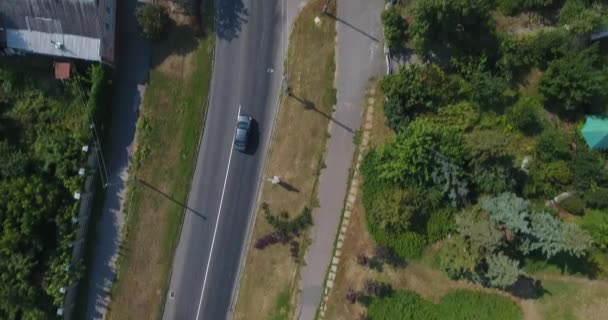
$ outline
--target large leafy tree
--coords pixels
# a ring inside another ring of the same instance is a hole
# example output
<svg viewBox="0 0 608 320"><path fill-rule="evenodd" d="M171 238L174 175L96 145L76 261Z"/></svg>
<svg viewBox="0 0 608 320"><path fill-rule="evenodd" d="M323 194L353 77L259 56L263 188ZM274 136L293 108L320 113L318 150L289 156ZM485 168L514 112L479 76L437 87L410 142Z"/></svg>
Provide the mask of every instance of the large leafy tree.
<svg viewBox="0 0 608 320"><path fill-rule="evenodd" d="M395 6L391 6L383 12L381 17L384 27L384 32L385 40L388 46L392 50L398 50L402 45L405 40L407 24Z"/></svg>
<svg viewBox="0 0 608 320"><path fill-rule="evenodd" d="M582 225L583 229L590 233L594 243L599 249L604 250L608 249L608 212L604 211L596 210L587 210L583 219Z"/></svg>
<svg viewBox="0 0 608 320"><path fill-rule="evenodd" d="M480 48L479 42L483 32L491 29L490 18L490 11L493 5L493 1L485 0L422 0L417 1L413 13L413 22L410 28L410 32L413 37L414 42L418 51L425 54L432 48L439 46L446 48L457 48L464 51L472 51Z"/></svg>
<svg viewBox="0 0 608 320"><path fill-rule="evenodd" d="M31 177L7 180L0 182L0 220L2 224L2 231L0 238L0 318L7 319L18 319L37 314L41 311L40 307L45 305L45 299L38 287L38 283L46 264L46 254L56 246L57 219L56 215L62 209L61 197L56 188L51 188L48 184L37 178Z"/></svg>
<svg viewBox="0 0 608 320"><path fill-rule="evenodd" d="M457 130L437 126L425 121L414 121L403 133L399 134L395 140L380 147L375 154L377 158L377 172L380 177L403 187L412 186L419 187L435 185L432 178L433 173L439 166L439 160L444 161L461 168L465 166L465 155L461 136Z"/></svg>
<svg viewBox="0 0 608 320"><path fill-rule="evenodd" d="M485 260L487 265L487 270L484 276L487 280L490 286L503 289L513 285L518 279L522 272L519 268L519 261L512 259L501 253L486 256Z"/></svg>
<svg viewBox="0 0 608 320"><path fill-rule="evenodd" d="M548 107L558 107L560 111L569 113L576 112L594 112L601 111L604 107L605 99L608 88L608 76L606 70L602 69L599 63L599 53L597 45L594 45L589 48L578 52L574 52L570 50L561 58L555 60L550 63L547 70L543 75L539 83L539 92L545 97L545 105Z"/></svg>

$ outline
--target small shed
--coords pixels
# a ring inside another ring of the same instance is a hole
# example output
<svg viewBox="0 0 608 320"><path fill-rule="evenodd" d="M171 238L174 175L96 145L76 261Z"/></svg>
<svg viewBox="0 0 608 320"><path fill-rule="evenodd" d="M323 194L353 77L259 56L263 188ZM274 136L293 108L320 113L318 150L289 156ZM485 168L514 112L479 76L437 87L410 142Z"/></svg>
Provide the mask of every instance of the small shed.
<svg viewBox="0 0 608 320"><path fill-rule="evenodd" d="M591 148L596 149L608 149L608 117L588 116L582 130L582 134L586 142Z"/></svg>
<svg viewBox="0 0 608 320"><path fill-rule="evenodd" d="M71 64L66 62L56 62L54 66L55 66L55 78L59 80L66 80L70 78L71 68Z"/></svg>

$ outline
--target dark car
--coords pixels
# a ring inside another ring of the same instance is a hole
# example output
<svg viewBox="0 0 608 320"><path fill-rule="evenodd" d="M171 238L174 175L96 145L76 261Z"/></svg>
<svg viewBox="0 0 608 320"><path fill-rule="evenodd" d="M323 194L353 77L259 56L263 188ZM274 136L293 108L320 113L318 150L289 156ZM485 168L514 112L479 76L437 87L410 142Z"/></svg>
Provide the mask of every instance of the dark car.
<svg viewBox="0 0 608 320"><path fill-rule="evenodd" d="M252 125L253 119L251 116L243 115L239 115L237 120L236 131L234 141L234 148L241 152L246 152L250 138L250 133Z"/></svg>

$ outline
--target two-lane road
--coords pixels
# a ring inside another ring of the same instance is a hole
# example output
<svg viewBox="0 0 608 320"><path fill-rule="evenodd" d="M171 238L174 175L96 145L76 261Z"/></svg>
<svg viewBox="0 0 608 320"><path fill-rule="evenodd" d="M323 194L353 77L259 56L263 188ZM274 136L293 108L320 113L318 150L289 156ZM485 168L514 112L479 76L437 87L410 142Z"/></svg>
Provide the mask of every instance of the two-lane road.
<svg viewBox="0 0 608 320"><path fill-rule="evenodd" d="M219 320L227 317L234 288L247 231L259 184L262 166L276 108L282 72L281 26L283 22L281 0L216 0L215 22L217 39L208 113L188 201L188 207L173 264L169 290L163 314L164 320ZM253 116L259 128L258 148L251 154L245 154L232 150L233 137L240 104L242 113Z"/></svg>

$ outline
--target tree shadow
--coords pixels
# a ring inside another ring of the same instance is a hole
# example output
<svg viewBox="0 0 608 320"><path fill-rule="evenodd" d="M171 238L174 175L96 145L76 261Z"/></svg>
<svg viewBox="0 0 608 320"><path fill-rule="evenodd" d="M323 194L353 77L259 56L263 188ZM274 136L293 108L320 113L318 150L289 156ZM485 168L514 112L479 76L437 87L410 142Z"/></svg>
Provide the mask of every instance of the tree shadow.
<svg viewBox="0 0 608 320"><path fill-rule="evenodd" d="M545 294L550 294L550 292L543 288L540 281L527 276L521 275L515 283L505 290L516 297L524 299L536 299L540 298Z"/></svg>
<svg viewBox="0 0 608 320"><path fill-rule="evenodd" d="M350 132L350 133L354 133L356 131L344 124L336 120L331 116L316 108L315 104L311 101L307 99L298 97L291 92L289 92L288 96L296 100L302 104L306 110L311 110L316 112L331 121L337 125Z"/></svg>
<svg viewBox="0 0 608 320"><path fill-rule="evenodd" d="M152 50L150 63L151 69L161 64L170 56L175 55L183 57L191 53L199 47L200 38L197 34L197 27L193 24L177 24L175 20L169 18L169 21L165 31L159 40L155 41L153 45L155 50Z"/></svg>
<svg viewBox="0 0 608 320"><path fill-rule="evenodd" d="M150 184L144 180L136 178L134 178L134 182L147 187L148 188L156 192L172 202L185 209L193 213L198 216L204 220L208 219L207 218L206 216L199 212L189 207L183 203L177 200L171 196L159 189Z"/></svg>
<svg viewBox="0 0 608 320"><path fill-rule="evenodd" d="M247 9L241 0L223 0L221 1L216 1L215 22L216 33L219 38L225 40L230 41L237 38L242 28L242 24L249 22L246 18L249 14Z"/></svg>

